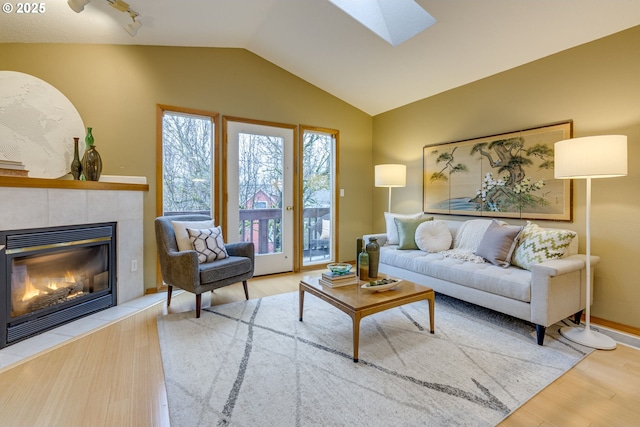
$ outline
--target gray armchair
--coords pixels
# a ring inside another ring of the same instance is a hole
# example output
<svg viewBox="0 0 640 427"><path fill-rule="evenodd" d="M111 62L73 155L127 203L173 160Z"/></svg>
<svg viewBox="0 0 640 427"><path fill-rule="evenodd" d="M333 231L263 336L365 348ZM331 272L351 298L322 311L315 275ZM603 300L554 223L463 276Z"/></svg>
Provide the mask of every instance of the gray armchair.
<svg viewBox="0 0 640 427"><path fill-rule="evenodd" d="M212 220L207 215L186 215L164 216L155 219L155 228L157 248L160 262L162 278L168 287L167 306L170 306L172 291L174 286L196 294L196 317L200 318L201 306L201 294L216 289L242 281L246 299L250 298L248 294L247 280L253 276L254 268L254 246L252 242L242 242L226 244L225 248L229 255L228 258L200 264L198 260L197 252L193 250L179 252L172 221L201 221Z"/></svg>

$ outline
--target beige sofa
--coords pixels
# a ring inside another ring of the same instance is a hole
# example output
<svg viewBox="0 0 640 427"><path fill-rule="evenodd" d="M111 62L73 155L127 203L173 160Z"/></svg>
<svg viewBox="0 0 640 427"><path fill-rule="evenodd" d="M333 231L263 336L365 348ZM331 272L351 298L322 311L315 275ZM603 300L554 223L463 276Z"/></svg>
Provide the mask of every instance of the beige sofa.
<svg viewBox="0 0 640 427"><path fill-rule="evenodd" d="M369 237L376 237L381 247L379 272L387 275L427 286L440 293L528 321L536 325L537 343L543 345L546 328L573 315L573 322L578 323L585 307L586 277L586 255L577 254L578 237L573 238L560 258L532 264L525 269L511 264L505 267L487 262L472 254L461 256L455 251L463 243L460 234L466 221L445 220L446 227L451 235L451 244L448 250L429 252L418 249L400 249L396 242L388 243L388 233L367 235L362 238L365 244ZM592 269L599 261L599 257L591 256ZM475 225L490 220L473 220ZM521 244L516 236L514 248ZM548 228L542 230L554 231Z"/></svg>

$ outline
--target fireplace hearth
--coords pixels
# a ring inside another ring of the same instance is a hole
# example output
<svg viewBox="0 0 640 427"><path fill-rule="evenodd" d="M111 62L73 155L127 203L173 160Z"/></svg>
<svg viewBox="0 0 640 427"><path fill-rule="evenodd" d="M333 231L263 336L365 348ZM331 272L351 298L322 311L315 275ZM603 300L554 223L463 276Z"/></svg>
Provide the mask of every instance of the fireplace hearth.
<svg viewBox="0 0 640 427"><path fill-rule="evenodd" d="M0 231L0 295L3 301L0 307L0 349L19 341L87 315L116 305L116 223L93 224L6 231Z"/></svg>

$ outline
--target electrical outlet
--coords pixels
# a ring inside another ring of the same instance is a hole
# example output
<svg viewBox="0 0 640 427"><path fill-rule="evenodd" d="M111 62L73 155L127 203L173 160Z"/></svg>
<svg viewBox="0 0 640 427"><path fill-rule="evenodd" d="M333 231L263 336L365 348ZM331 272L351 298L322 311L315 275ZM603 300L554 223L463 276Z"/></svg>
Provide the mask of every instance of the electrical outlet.
<svg viewBox="0 0 640 427"><path fill-rule="evenodd" d="M138 267L138 265L137 260L133 259L135 260L131 260L131 272L133 272L137 271Z"/></svg>

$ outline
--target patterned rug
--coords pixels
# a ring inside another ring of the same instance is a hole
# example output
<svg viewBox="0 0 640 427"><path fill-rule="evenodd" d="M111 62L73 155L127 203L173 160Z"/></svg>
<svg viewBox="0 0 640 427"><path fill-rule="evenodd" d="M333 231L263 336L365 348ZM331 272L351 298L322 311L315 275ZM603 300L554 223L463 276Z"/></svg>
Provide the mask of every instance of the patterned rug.
<svg viewBox="0 0 640 427"><path fill-rule="evenodd" d="M352 361L352 322L346 314L309 294L305 295L304 322L298 321L298 292L206 308L198 320L192 312L158 317L158 327L172 427L225 425L240 426L418 426L490 426L496 424L586 356L591 350L566 340L558 334L559 324L548 328L544 346L537 346L534 326L526 322L437 294L435 313L436 334L429 334L428 302L422 301L369 316L361 320L359 364Z"/></svg>

